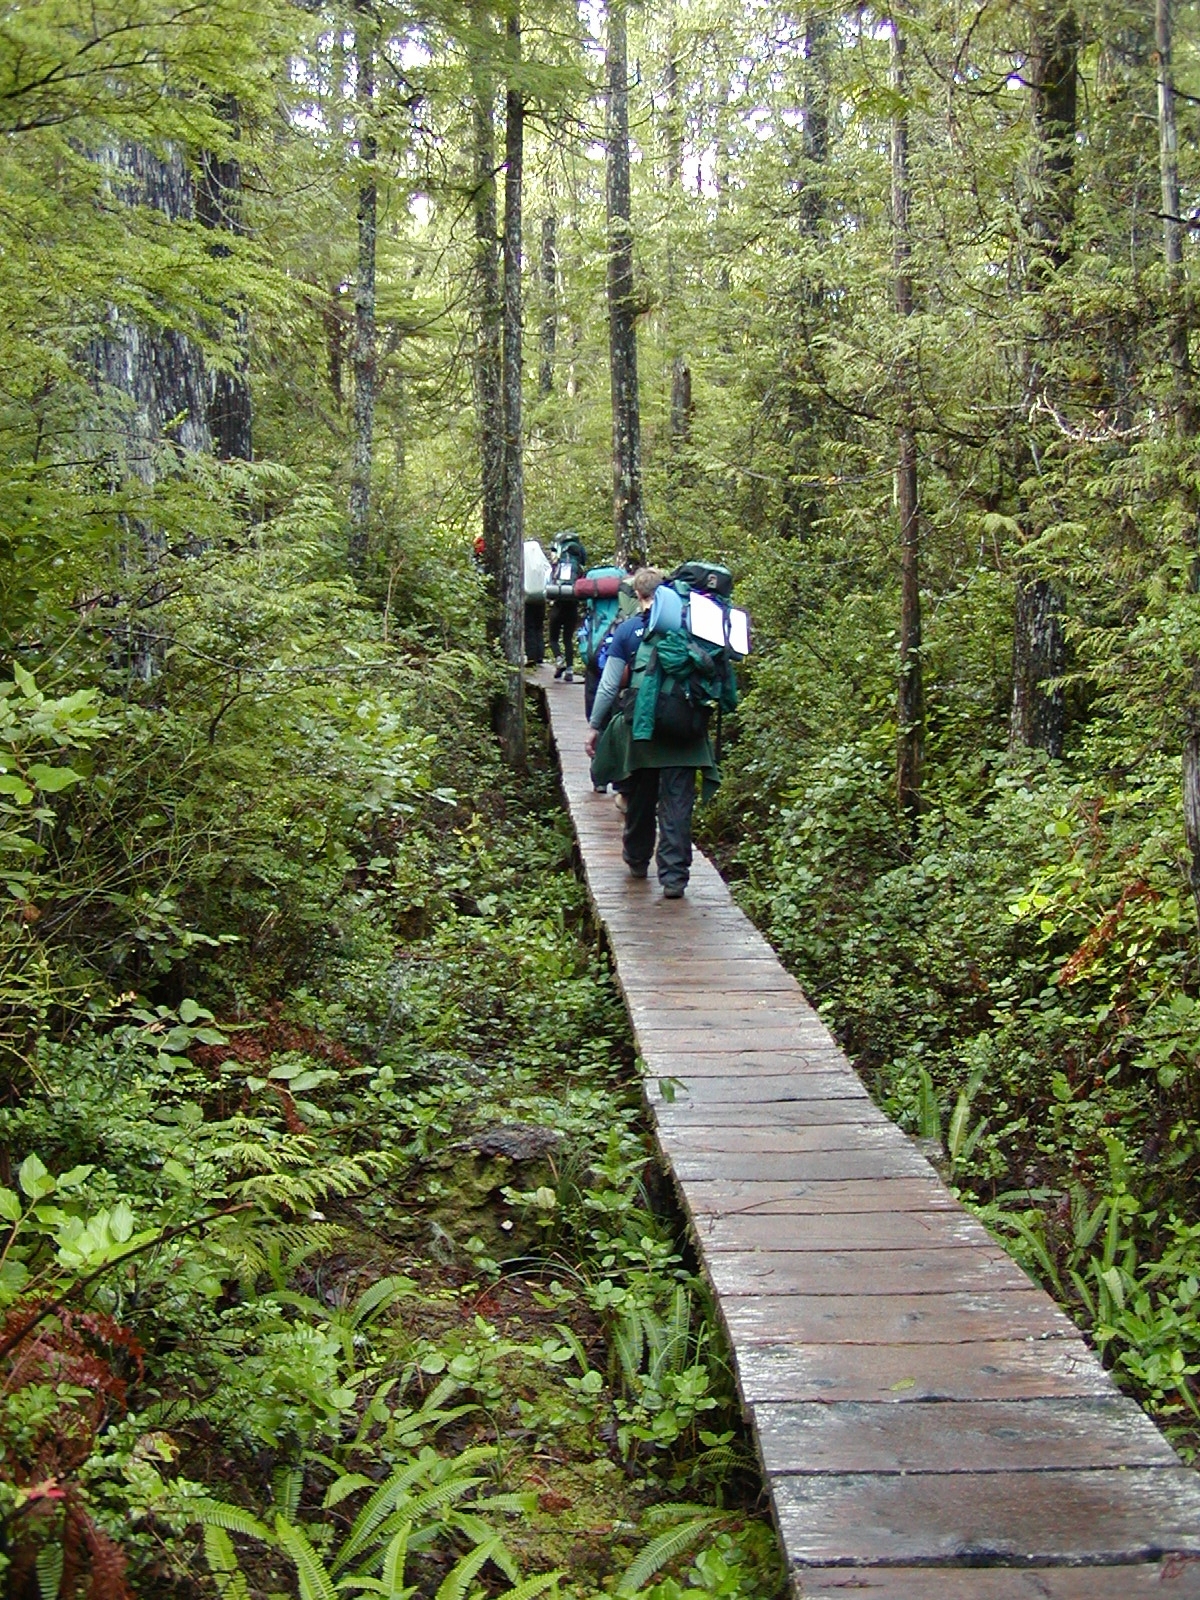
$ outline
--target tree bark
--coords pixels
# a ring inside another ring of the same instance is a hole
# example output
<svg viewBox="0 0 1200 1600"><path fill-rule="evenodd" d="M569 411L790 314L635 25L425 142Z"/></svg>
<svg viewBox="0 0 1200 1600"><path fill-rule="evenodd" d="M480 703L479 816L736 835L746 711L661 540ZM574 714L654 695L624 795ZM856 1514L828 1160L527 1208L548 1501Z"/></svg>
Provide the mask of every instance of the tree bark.
<svg viewBox="0 0 1200 1600"><path fill-rule="evenodd" d="M526 762L524 667L524 531L522 405L522 216L524 97L518 82L520 55L520 19L516 0L512 0L506 25L507 55L505 201L503 247L503 452L504 498L503 556L501 568L502 648L507 667L505 700L499 735L508 765L521 768Z"/></svg>
<svg viewBox="0 0 1200 1600"><path fill-rule="evenodd" d="M1163 252L1170 310L1170 354L1175 373L1176 388L1182 394L1187 388L1189 358L1186 321L1178 304L1179 292L1182 279L1183 243L1178 162L1178 143L1172 58L1171 0L1155 0L1155 44L1161 199L1163 218Z"/></svg>
<svg viewBox="0 0 1200 1600"><path fill-rule="evenodd" d="M541 275L543 295L543 313L540 332L539 396L544 399L552 393L554 384L554 366L557 338L557 247L556 242L557 216L552 211L543 216L541 240Z"/></svg>
<svg viewBox="0 0 1200 1600"><path fill-rule="evenodd" d="M608 0L606 54L606 204L608 235L607 292L608 296L613 449L613 511L615 547L619 564L643 564L646 558L646 523L642 496L639 404L630 187L626 17L626 0Z"/></svg>
<svg viewBox="0 0 1200 1600"><path fill-rule="evenodd" d="M896 492L899 521L901 565L901 610L898 697L897 793L900 809L915 829L920 814L924 739L924 713L920 571L921 545L917 445L906 353L901 357L898 398ZM908 125L904 61L905 43L895 19L891 22L891 86L895 105L891 125L891 184L894 304L904 340L903 325L914 311L909 224Z"/></svg>
<svg viewBox="0 0 1200 1600"><path fill-rule="evenodd" d="M672 473L678 478L683 472L683 453L690 443L693 405L691 370L683 353L677 348L672 355L669 419L670 460ZM664 74L666 109L664 119L667 183L669 192L674 195L682 185L684 130L679 91L678 67L673 39L669 45ZM677 307L678 275L674 244L669 234L667 246L667 314L669 326L678 323ZM671 342L675 344L678 334L671 328Z"/></svg>
<svg viewBox="0 0 1200 1600"><path fill-rule="evenodd" d="M349 512L350 519L349 566L357 577L365 572L369 539L374 418L376 394L376 281L377 193L375 170L377 143L374 123L376 20L368 0L356 0L355 15L356 105L358 121L357 148L360 176L357 204L358 256L355 290L355 335L352 359L354 385L352 464Z"/></svg>
<svg viewBox="0 0 1200 1600"><path fill-rule="evenodd" d="M180 329L142 325L112 307L107 313L105 334L94 342L89 352L92 375L106 405L103 452L114 489L134 478L148 489L172 474L187 456L212 451L209 417L210 379L200 346ZM130 536L120 561L140 594L139 606L130 608L121 645L132 679L148 684L160 675L167 647L152 610L162 592L155 573L168 549L163 529L146 517L121 515ZM97 153L110 172L113 196L126 206L150 206L172 221L192 222L196 216L193 182L182 151L172 146L157 155L141 144L122 142Z"/></svg>
<svg viewBox="0 0 1200 1600"><path fill-rule="evenodd" d="M214 452L222 460L252 460L252 406L249 379L248 319L244 307L233 304L224 309L235 357L229 367L211 371L208 419ZM198 220L218 236L211 247L213 256L228 257L231 253L229 245L220 241L220 234L242 235L246 232L241 207L241 171L236 157L203 151L195 206ZM223 99L218 108L234 139L238 137L240 116L237 100L230 96Z"/></svg>
<svg viewBox="0 0 1200 1600"><path fill-rule="evenodd" d="M1025 274L1026 293L1038 294L1069 257L1069 231L1074 215L1074 153L1076 136L1078 21L1072 4L1049 2L1035 6L1029 59L1032 131L1031 172L1026 213L1029 256ZM1062 757L1065 735L1065 695L1060 682L1066 658L1062 597L1050 576L1019 573L1015 590L1012 700L1010 720L1010 745L1043 749L1054 758ZM1027 416L1045 382L1045 369L1036 349L1030 347L1023 353L1023 383L1026 430L1032 428ZM1031 436L1017 438L1013 466L1018 486L1028 479L1036 461ZM1040 346L1050 348L1057 334L1054 318L1043 314ZM1026 498L1020 491L1022 523L1028 538L1037 534Z"/></svg>
<svg viewBox="0 0 1200 1600"><path fill-rule="evenodd" d="M471 13L475 34L472 65L472 106L474 161L473 181L475 312L474 376L481 470L481 513L485 567L499 590L504 521L501 302L497 219L494 113L495 91L489 55L493 34L486 0L475 0Z"/></svg>
<svg viewBox="0 0 1200 1600"><path fill-rule="evenodd" d="M805 242L815 241L825 213L823 170L828 156L829 99L830 95L828 25L826 19L810 11L803 22L805 67L802 100L802 145L803 169L800 178L799 228ZM822 514L822 499L814 487L819 465L818 417L811 397L812 381L806 382L797 362L789 361L783 380L785 421L787 433L788 475L783 488L781 530L783 538L804 538ZM805 274L798 291L803 317L808 318L818 309L822 292Z"/></svg>

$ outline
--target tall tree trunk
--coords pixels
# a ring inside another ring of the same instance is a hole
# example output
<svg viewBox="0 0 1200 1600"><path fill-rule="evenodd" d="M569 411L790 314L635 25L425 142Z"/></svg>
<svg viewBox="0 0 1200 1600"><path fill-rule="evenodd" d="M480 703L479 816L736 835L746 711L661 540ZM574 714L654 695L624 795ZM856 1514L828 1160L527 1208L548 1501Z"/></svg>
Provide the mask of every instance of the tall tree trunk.
<svg viewBox="0 0 1200 1600"><path fill-rule="evenodd" d="M1033 12L1030 70L1032 134L1031 177L1026 215L1029 255L1024 284L1028 294L1039 294L1069 256L1068 236L1074 213L1074 153L1076 132L1078 24L1072 1L1039 0ZM1062 597L1051 577L1020 572L1016 579L1010 744L1043 749L1054 758L1062 755L1065 731L1065 696L1060 681L1066 660ZM1045 370L1037 350L1031 347L1023 355L1024 404L1027 416L1045 382ZM1020 486L1037 467L1031 436L1020 436L1014 453L1014 473ZM1054 320L1043 312L1039 347L1052 346L1058 332ZM1038 532L1024 494L1020 492L1022 521L1027 539Z"/></svg>
<svg viewBox="0 0 1200 1600"><path fill-rule="evenodd" d="M105 451L114 488L134 480L151 489L190 455L212 450L209 416L210 380L200 346L179 329L143 325L113 307L107 312L105 334L92 345L89 356L94 381L107 403ZM140 600L129 612L123 646L131 678L148 683L160 675L167 645L153 611L163 592L155 573L168 549L164 530L147 517L122 515L130 534L121 561ZM139 144L124 142L101 151L97 157L109 168L113 196L124 205L153 207L171 221L192 222L195 217L195 196L189 168L182 151L171 146L159 155Z"/></svg>
<svg viewBox="0 0 1200 1600"><path fill-rule="evenodd" d="M823 173L828 154L830 79L828 24L825 18L809 11L804 20L804 48L805 64L802 105L802 141L803 169L800 193L799 223L802 239L810 245L815 241L826 210ZM823 510L820 496L814 486L819 473L818 417L811 397L813 384L803 376L799 361L790 361L784 375L784 412L787 431L788 475L783 489L781 534L787 539L807 536ZM805 272L798 290L802 317L808 318L818 309L821 293Z"/></svg>
<svg viewBox="0 0 1200 1600"><path fill-rule="evenodd" d="M504 497L503 557L501 566L502 646L507 667L505 700L499 735L507 762L514 767L523 767L527 758L524 701L524 531L522 405L522 215L524 96L519 86L520 22L517 0L512 0L506 25L507 53L505 204L503 246L503 440Z"/></svg>
<svg viewBox="0 0 1200 1600"><path fill-rule="evenodd" d="M1178 149L1172 57L1172 25L1170 0L1155 0L1155 45L1164 265L1169 304L1170 327L1169 348L1174 374L1176 428L1183 437L1191 437L1195 422L1190 392L1190 366L1186 316L1179 303L1183 272L1183 242L1178 165ZM1200 923L1200 664L1193 665L1182 758L1182 807L1185 839L1189 854L1189 880L1197 918ZM1195 553L1189 571L1189 587L1194 594L1200 589L1200 553ZM1195 493L1186 491L1193 527L1196 523Z"/></svg>
<svg viewBox="0 0 1200 1600"><path fill-rule="evenodd" d="M557 216L550 210L542 219L541 242L541 278L543 294L543 311L540 334L539 396L544 399L552 393L554 382L554 365L557 337Z"/></svg>
<svg viewBox="0 0 1200 1600"><path fill-rule="evenodd" d="M1175 110L1175 92L1173 76L1171 0L1155 0L1155 43L1161 198L1163 217L1163 251L1170 309L1170 350L1178 392L1186 391L1189 363L1186 319L1177 303L1182 279L1183 243L1178 162L1178 141Z"/></svg>
<svg viewBox="0 0 1200 1600"><path fill-rule="evenodd" d="M374 123L376 22L369 0L356 0L355 50L358 129L357 148L360 176L357 205L358 257L355 287L355 335L352 360L354 383L352 464L349 511L350 515L349 563L352 572L359 577L365 572L370 524L370 501L376 383L376 282L377 196L375 169L377 142Z"/></svg>
<svg viewBox="0 0 1200 1600"><path fill-rule="evenodd" d="M606 203L608 234L607 291L608 295L613 446L613 509L615 546L618 562L641 564L646 560L646 522L642 496L640 434L630 183L626 17L626 0L608 0L606 54Z"/></svg>
<svg viewBox="0 0 1200 1600"><path fill-rule="evenodd" d="M915 828L920 813L924 738L924 713L920 579L920 524L917 446L906 351L900 364L898 401L896 489L901 553L901 610L898 698L897 794L901 809ZM908 117L904 98L907 92L904 63L905 43L894 18L891 25L891 86L895 108L891 124L891 188L893 251L893 295L902 341L906 339L904 324L914 311L910 258L908 152Z"/></svg>
<svg viewBox="0 0 1200 1600"><path fill-rule="evenodd" d="M497 216L494 111L495 94L490 55L494 37L487 0L475 0L472 10L474 37L472 49L472 105L474 164L473 178L475 330L474 375L481 475L481 513L485 565L499 592L504 521L501 302Z"/></svg>
<svg viewBox="0 0 1200 1600"><path fill-rule="evenodd" d="M230 366L211 370L208 418L214 453L223 460L252 460L252 410L249 380L248 321L244 307L233 304L224 309L234 353ZM220 234L241 235L245 233L241 204L241 171L237 158L208 151L202 153L196 200L197 219L217 236L210 250L215 257L229 257L231 246L220 241ZM238 138L240 117L237 101L228 95L217 106L234 139Z"/></svg>
<svg viewBox="0 0 1200 1600"><path fill-rule="evenodd" d="M678 477L683 469L682 454L690 443L693 405L691 369L683 352L676 348L672 356L669 419L670 458L672 473ZM664 76L666 107L664 126L667 157L666 167L668 191L674 197L682 186L684 131L674 39L669 44ZM668 326L672 344L677 341L678 313L677 303L678 275L674 243L669 234L667 248L667 308Z"/></svg>

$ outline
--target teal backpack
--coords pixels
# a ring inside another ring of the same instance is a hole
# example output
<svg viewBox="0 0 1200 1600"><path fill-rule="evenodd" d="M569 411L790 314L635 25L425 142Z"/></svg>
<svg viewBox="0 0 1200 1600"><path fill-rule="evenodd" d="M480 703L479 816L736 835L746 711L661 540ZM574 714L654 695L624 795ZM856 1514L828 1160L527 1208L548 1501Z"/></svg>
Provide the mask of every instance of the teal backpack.
<svg viewBox="0 0 1200 1600"><path fill-rule="evenodd" d="M584 668L595 673L602 672L607 656L608 642L617 625L637 610L637 603L621 569L612 565L588 569L584 584L601 579L618 579L617 593L610 595L594 595L586 598L586 608L577 636L580 654Z"/></svg>

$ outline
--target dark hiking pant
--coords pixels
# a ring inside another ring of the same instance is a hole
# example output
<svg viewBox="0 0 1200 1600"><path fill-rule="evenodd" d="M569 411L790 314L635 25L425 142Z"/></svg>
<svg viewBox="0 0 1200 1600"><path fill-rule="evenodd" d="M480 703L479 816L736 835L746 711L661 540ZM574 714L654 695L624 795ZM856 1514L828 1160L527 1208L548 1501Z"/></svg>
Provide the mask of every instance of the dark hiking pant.
<svg viewBox="0 0 1200 1600"><path fill-rule="evenodd" d="M584 687L584 699L585 717L590 721L592 709L600 681L601 674L588 664L585 668Z"/></svg>
<svg viewBox="0 0 1200 1600"><path fill-rule="evenodd" d="M658 828L656 861L659 883L662 888L684 888L688 882L692 853L691 830L696 788L696 769L691 767L668 767L659 769L647 768L635 770L621 786L628 802L623 835L623 857L630 867L648 866L655 847L656 823Z"/></svg>
<svg viewBox="0 0 1200 1600"><path fill-rule="evenodd" d="M541 665L545 658L545 630L546 602L544 598L526 598L524 605L524 625L526 662L531 665Z"/></svg>
<svg viewBox="0 0 1200 1600"><path fill-rule="evenodd" d="M556 600L549 603L549 628L550 652L556 661L563 656L567 670L573 670L575 639L578 622L578 602L574 600Z"/></svg>

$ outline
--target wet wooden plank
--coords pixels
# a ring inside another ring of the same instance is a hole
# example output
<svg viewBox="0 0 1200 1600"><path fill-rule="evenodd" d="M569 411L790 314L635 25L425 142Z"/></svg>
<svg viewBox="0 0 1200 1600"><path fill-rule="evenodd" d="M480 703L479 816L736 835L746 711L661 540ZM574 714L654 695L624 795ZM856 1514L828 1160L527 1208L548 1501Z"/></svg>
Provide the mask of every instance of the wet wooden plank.
<svg viewBox="0 0 1200 1600"><path fill-rule="evenodd" d="M926 1160L911 1146L898 1146L789 1153L701 1153L685 1145L681 1150L671 1152L672 1167L680 1181L737 1182L741 1180L763 1182L805 1181L819 1179L866 1179L924 1178L933 1172Z"/></svg>
<svg viewBox="0 0 1200 1600"><path fill-rule="evenodd" d="M777 1101L729 1101L721 1103L721 1120L726 1129L745 1127L810 1127L853 1124L869 1128L881 1125L893 1126L870 1100L860 1096L856 1098L830 1098ZM690 1093L668 1099L655 1075L647 1075L645 1082L645 1099L664 1133L697 1125L710 1126L713 1114L711 1100L694 1098Z"/></svg>
<svg viewBox="0 0 1200 1600"><path fill-rule="evenodd" d="M696 1234L706 1259L725 1253L748 1254L763 1250L821 1254L865 1250L911 1250L923 1252L972 1246L985 1251L995 1247L984 1226L966 1214L955 1210L851 1213L703 1215L697 1219Z"/></svg>
<svg viewBox="0 0 1200 1600"><path fill-rule="evenodd" d="M1113 1382L1081 1339L1019 1340L1002 1338L933 1345L782 1344L738 1347L735 1352L739 1389L746 1403L755 1406L766 1402L855 1400L905 1404L909 1402L1024 1399L1046 1396L1078 1396L1115 1393Z"/></svg>
<svg viewBox="0 0 1200 1600"><path fill-rule="evenodd" d="M866 1090L854 1073L810 1070L795 1066L772 1072L765 1061L747 1057L746 1074L736 1076L718 1070L709 1075L689 1070L688 1061L673 1054L645 1051L646 1078L672 1077L676 1083L676 1099L685 1096L711 1104L732 1103L766 1103L816 1099L868 1099Z"/></svg>
<svg viewBox="0 0 1200 1600"><path fill-rule="evenodd" d="M771 1479L772 1498L790 1562L800 1565L1021 1562L1036 1565L1149 1561L1173 1553L1200 1555L1200 1479L1188 1469L1174 1467L1089 1471L782 1477Z"/></svg>
<svg viewBox="0 0 1200 1600"><path fill-rule="evenodd" d="M912 1144L887 1119L867 1124L860 1118L850 1121L822 1121L812 1125L790 1125L767 1122L758 1124L725 1126L715 1122L695 1120L663 1131L674 1158L692 1150L721 1154L784 1155L820 1152L879 1150L913 1152Z"/></svg>
<svg viewBox="0 0 1200 1600"><path fill-rule="evenodd" d="M646 1074L645 1083L646 1102L663 1128L714 1125L714 1115L718 1115L722 1128L818 1128L825 1125L857 1125L861 1128L895 1128L874 1103L858 1094L852 1099L807 1099L803 1101L723 1101L718 1113L709 1099L697 1099L686 1090L688 1082L685 1077L685 1093L675 1094L674 1082L663 1088L658 1074Z"/></svg>
<svg viewBox="0 0 1200 1600"><path fill-rule="evenodd" d="M793 1252L765 1250L705 1253L706 1273L717 1293L723 1297L801 1293L827 1295L867 1294L872 1295L922 1294L1003 1289L1024 1290L1033 1285L1015 1262L997 1246L989 1249L972 1246L931 1250L894 1248L853 1251Z"/></svg>
<svg viewBox="0 0 1200 1600"><path fill-rule="evenodd" d="M1176 1558L1161 1562L1101 1567L952 1568L908 1567L793 1569L793 1592L797 1600L1200 1600L1200 1561Z"/></svg>
<svg viewBox="0 0 1200 1600"><path fill-rule="evenodd" d="M1173 1451L1139 1406L1127 1397L1114 1394L1089 1397L1047 1397L1018 1401L895 1404L857 1402L761 1404L754 1409L754 1425L765 1469L771 1476L823 1473L994 1472L1178 1465Z"/></svg>
<svg viewBox="0 0 1200 1600"><path fill-rule="evenodd" d="M709 1214L740 1215L834 1214L842 1211L863 1213L944 1210L959 1213L958 1204L937 1178L897 1178L891 1179L721 1182L693 1180L678 1185L689 1213L696 1219Z"/></svg>
<svg viewBox="0 0 1200 1600"><path fill-rule="evenodd" d="M873 1345L913 1344L936 1345L976 1340L1000 1333L1011 1339L1073 1337L1078 1331L1042 1290L1030 1286L1025 1289L879 1296L861 1295L786 1295L726 1296L721 1301L721 1314L735 1342L766 1343L793 1341L799 1344L827 1343Z"/></svg>
<svg viewBox="0 0 1200 1600"><path fill-rule="evenodd" d="M695 1079L716 1078L733 1084L758 1078L783 1076L806 1077L818 1074L839 1079L847 1095L866 1098L866 1089L844 1060L836 1055L791 1039L760 1043L755 1046L700 1051L677 1046L669 1034L641 1035L639 1046L648 1074L668 1070L685 1082Z"/></svg>

